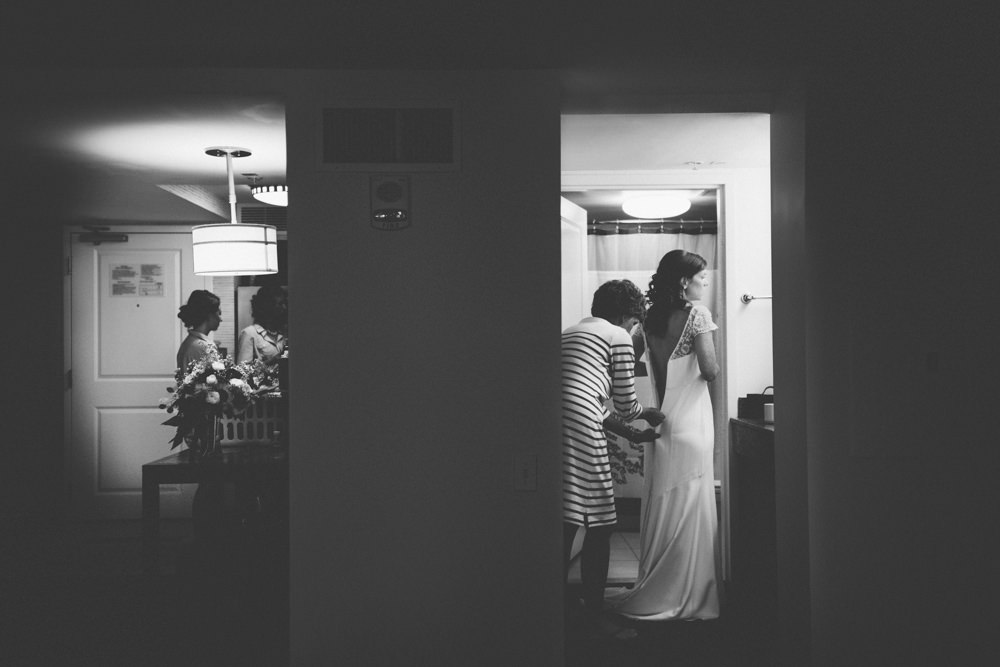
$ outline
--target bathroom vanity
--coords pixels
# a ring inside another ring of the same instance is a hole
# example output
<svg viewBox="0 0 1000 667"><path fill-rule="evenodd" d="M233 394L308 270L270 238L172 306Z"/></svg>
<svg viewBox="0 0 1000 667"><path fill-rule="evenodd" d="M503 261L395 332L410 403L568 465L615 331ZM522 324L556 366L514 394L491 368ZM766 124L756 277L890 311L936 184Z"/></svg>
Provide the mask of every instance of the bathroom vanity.
<svg viewBox="0 0 1000 667"><path fill-rule="evenodd" d="M776 584L777 574L775 512L774 425L760 419L730 418L731 563L731 593L755 618L761 631L773 631L776 617Z"/></svg>

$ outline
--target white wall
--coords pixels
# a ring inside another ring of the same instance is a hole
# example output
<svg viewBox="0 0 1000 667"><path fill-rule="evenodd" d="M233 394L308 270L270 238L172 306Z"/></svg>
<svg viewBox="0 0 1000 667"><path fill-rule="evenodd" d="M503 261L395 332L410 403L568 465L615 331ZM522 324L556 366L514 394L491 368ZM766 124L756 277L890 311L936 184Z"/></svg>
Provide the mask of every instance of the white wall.
<svg viewBox="0 0 1000 667"><path fill-rule="evenodd" d="M755 300L746 305L740 300L743 294L771 296L771 234L770 171L764 167L731 171L729 183L725 189L724 240L725 274L725 314L727 330L723 332L726 342L727 355L728 411L734 417L737 409L736 399L749 393L756 393L773 384L772 303L770 299Z"/></svg>

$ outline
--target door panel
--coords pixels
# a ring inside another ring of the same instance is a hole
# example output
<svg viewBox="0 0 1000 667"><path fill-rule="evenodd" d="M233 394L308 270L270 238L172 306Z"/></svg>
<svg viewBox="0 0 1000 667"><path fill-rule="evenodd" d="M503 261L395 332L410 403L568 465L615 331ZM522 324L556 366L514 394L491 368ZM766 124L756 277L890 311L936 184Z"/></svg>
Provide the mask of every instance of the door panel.
<svg viewBox="0 0 1000 667"><path fill-rule="evenodd" d="M181 277L181 247L152 252L124 249L117 244L102 251L103 245L92 248L99 263L97 337L99 343L100 379L111 378L161 376L174 368L176 351L186 333L176 325L178 306L186 300L187 294L182 294Z"/></svg>
<svg viewBox="0 0 1000 667"><path fill-rule="evenodd" d="M141 465L169 454L173 428L161 425L168 415L157 406L174 380L176 351L186 332L176 313L192 290L210 288L210 279L194 276L190 232L129 231L127 243L79 243L77 233L70 233L71 254L69 345L73 380L70 392L69 469L72 513L79 518L139 518L141 514ZM161 488L161 516L189 516L193 485L175 485Z"/></svg>
<svg viewBox="0 0 1000 667"><path fill-rule="evenodd" d="M168 452L152 451L162 449L155 440L151 443L157 447L133 446L149 436L150 422L158 424L164 420L163 411L155 408L96 408L97 438L96 493L126 493L141 489L141 465L164 455ZM169 432L167 427L160 427L165 433Z"/></svg>

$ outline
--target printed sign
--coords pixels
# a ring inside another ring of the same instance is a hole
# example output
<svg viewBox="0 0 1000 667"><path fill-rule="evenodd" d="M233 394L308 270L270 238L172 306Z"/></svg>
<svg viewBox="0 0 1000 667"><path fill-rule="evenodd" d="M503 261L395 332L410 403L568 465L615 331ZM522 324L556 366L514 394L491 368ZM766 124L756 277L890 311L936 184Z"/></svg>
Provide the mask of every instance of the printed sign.
<svg viewBox="0 0 1000 667"><path fill-rule="evenodd" d="M115 297L164 297L165 289L163 276L164 268L162 264L115 264L111 266L110 279L111 295Z"/></svg>
<svg viewBox="0 0 1000 667"><path fill-rule="evenodd" d="M139 287L139 296L154 297L163 297L165 293L163 273L164 275L164 267L160 264L140 264Z"/></svg>

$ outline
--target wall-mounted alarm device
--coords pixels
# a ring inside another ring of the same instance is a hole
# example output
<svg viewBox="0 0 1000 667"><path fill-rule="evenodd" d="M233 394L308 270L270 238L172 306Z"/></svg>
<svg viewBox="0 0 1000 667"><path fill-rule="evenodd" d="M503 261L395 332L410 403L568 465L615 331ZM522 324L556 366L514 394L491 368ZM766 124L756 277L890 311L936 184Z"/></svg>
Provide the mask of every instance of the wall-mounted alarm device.
<svg viewBox="0 0 1000 667"><path fill-rule="evenodd" d="M411 226L412 222L410 207L410 189L409 176L403 175L385 175L377 174L370 177L370 194L371 198L370 215L370 223L372 227L386 231L397 231Z"/></svg>

